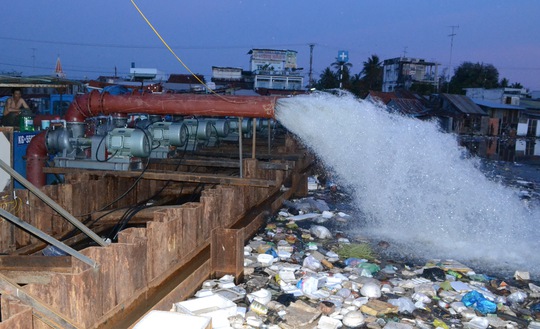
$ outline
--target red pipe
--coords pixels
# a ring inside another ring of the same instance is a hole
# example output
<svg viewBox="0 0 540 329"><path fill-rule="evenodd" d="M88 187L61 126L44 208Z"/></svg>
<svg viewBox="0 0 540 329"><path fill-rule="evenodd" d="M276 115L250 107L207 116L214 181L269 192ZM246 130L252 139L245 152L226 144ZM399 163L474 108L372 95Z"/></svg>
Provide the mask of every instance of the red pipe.
<svg viewBox="0 0 540 329"><path fill-rule="evenodd" d="M27 180L37 187L40 188L46 184L46 176L43 172L43 168L47 159L47 151L45 141L46 133L45 131L33 137L28 146L26 153L26 172Z"/></svg>
<svg viewBox="0 0 540 329"><path fill-rule="evenodd" d="M94 90L90 93L77 96L68 109L65 116L66 122L76 122L83 123L87 117L92 117L102 114L125 113L139 113L165 115L229 116L255 118L273 118L276 101L278 97L248 96L199 95L191 94L147 94L113 95L106 93L100 93ZM45 144L45 133L41 133L32 139L26 152L27 160L27 179L35 185L41 187L45 185L45 175L42 169L47 158L47 152Z"/></svg>
<svg viewBox="0 0 540 329"><path fill-rule="evenodd" d="M66 112L66 122L84 122L84 118L101 114L124 113L140 113L164 115L170 114L175 115L216 116L229 116L255 118L273 118L275 105L277 97L249 96L235 96L180 94L146 94L114 95L92 91L91 93L77 96Z"/></svg>

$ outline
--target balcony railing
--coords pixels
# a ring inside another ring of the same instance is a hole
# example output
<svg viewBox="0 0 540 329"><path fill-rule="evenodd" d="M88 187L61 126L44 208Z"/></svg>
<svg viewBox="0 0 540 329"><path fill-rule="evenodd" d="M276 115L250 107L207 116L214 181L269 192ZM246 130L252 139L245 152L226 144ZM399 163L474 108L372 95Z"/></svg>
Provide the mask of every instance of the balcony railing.
<svg viewBox="0 0 540 329"><path fill-rule="evenodd" d="M257 70L253 71L253 74L258 75L262 75L281 76L301 76L301 71L297 71L273 70Z"/></svg>

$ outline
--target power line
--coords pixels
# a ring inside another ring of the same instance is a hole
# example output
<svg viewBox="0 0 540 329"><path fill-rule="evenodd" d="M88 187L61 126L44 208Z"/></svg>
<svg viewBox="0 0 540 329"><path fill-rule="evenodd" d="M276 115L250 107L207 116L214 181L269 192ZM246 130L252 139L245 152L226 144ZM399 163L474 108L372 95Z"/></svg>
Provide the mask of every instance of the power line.
<svg viewBox="0 0 540 329"><path fill-rule="evenodd" d="M42 43L46 44L63 45L86 47L116 48L131 49L163 49L163 46L134 45L118 44L90 43L74 42L64 41L42 40L7 37L0 36L0 40L5 40L23 42ZM305 43L296 43L294 44L277 44L269 45L271 44L263 45L240 45L226 46L222 45L214 46L171 46L171 48L187 50L208 50L231 49L261 48L282 47L294 47L305 46Z"/></svg>

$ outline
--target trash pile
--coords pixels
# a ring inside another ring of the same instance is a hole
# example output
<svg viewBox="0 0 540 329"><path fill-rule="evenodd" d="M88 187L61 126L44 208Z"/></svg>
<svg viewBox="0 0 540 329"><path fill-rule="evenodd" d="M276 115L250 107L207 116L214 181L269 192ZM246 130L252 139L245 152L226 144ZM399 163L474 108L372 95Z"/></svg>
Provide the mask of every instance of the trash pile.
<svg viewBox="0 0 540 329"><path fill-rule="evenodd" d="M325 201L311 197L286 203L284 208L269 222L261 233L253 238L244 248L244 282L236 286L232 275L206 281L193 299L174 304L172 311L179 317L190 316L194 324L189 326L184 317L177 328L236 328L295 329L314 328L325 329L348 328L398 329L417 328L466 328L475 329L496 328L540 328L540 286L531 281L529 273L516 271L514 277L505 280L474 272L470 267L453 260L432 260L420 265L379 258L375 250L387 248L388 242L371 243L364 241L351 241L339 228L346 225L353 218L344 212L332 211ZM154 321L152 328L158 327ZM161 329L170 328L162 325Z"/></svg>

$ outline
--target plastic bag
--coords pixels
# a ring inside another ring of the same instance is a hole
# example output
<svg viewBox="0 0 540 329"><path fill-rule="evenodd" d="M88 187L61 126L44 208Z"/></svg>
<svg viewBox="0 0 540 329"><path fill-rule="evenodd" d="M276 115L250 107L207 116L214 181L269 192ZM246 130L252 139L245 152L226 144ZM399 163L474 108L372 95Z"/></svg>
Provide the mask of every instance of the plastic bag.
<svg viewBox="0 0 540 329"><path fill-rule="evenodd" d="M380 272L380 267L378 265L370 263L360 263L357 267L361 269L365 269L369 271L372 274L377 273L379 270Z"/></svg>
<svg viewBox="0 0 540 329"><path fill-rule="evenodd" d="M465 306L470 307L474 307L475 309L483 314L496 313L497 307L495 303L488 300L480 293L476 291L471 291L463 296L462 301Z"/></svg>
<svg viewBox="0 0 540 329"><path fill-rule="evenodd" d="M356 267L360 264L365 262L368 260L356 258L347 258L344 262L346 266L355 267Z"/></svg>
<svg viewBox="0 0 540 329"><path fill-rule="evenodd" d="M317 260L317 259L310 255L305 258L303 262L303 267L307 268L314 271L318 271L322 269L322 265L320 261Z"/></svg>
<svg viewBox="0 0 540 329"><path fill-rule="evenodd" d="M432 281L445 281L446 277L445 271L437 267L433 267L433 268L424 268L421 276Z"/></svg>
<svg viewBox="0 0 540 329"><path fill-rule="evenodd" d="M513 304L516 303L523 303L527 297L527 295L525 292L521 291L517 291L515 292L510 294L507 298L508 301Z"/></svg>
<svg viewBox="0 0 540 329"><path fill-rule="evenodd" d="M400 297L402 298L394 299L389 299L388 302L389 303L395 306L397 306L400 313L409 313L411 314L416 308L415 304L413 302L410 298L404 297Z"/></svg>
<svg viewBox="0 0 540 329"><path fill-rule="evenodd" d="M330 231L326 227L317 225L313 225L310 229L310 233L320 239L328 239L332 238L332 235Z"/></svg>
<svg viewBox="0 0 540 329"><path fill-rule="evenodd" d="M47 247L42 250L43 255L46 256L64 256L68 255L67 253L56 247L51 245L48 245Z"/></svg>
<svg viewBox="0 0 540 329"><path fill-rule="evenodd" d="M361 295L366 297L373 298L380 298L381 296L381 291L379 285L373 282L369 282L365 284L364 284L361 289L360 291Z"/></svg>

